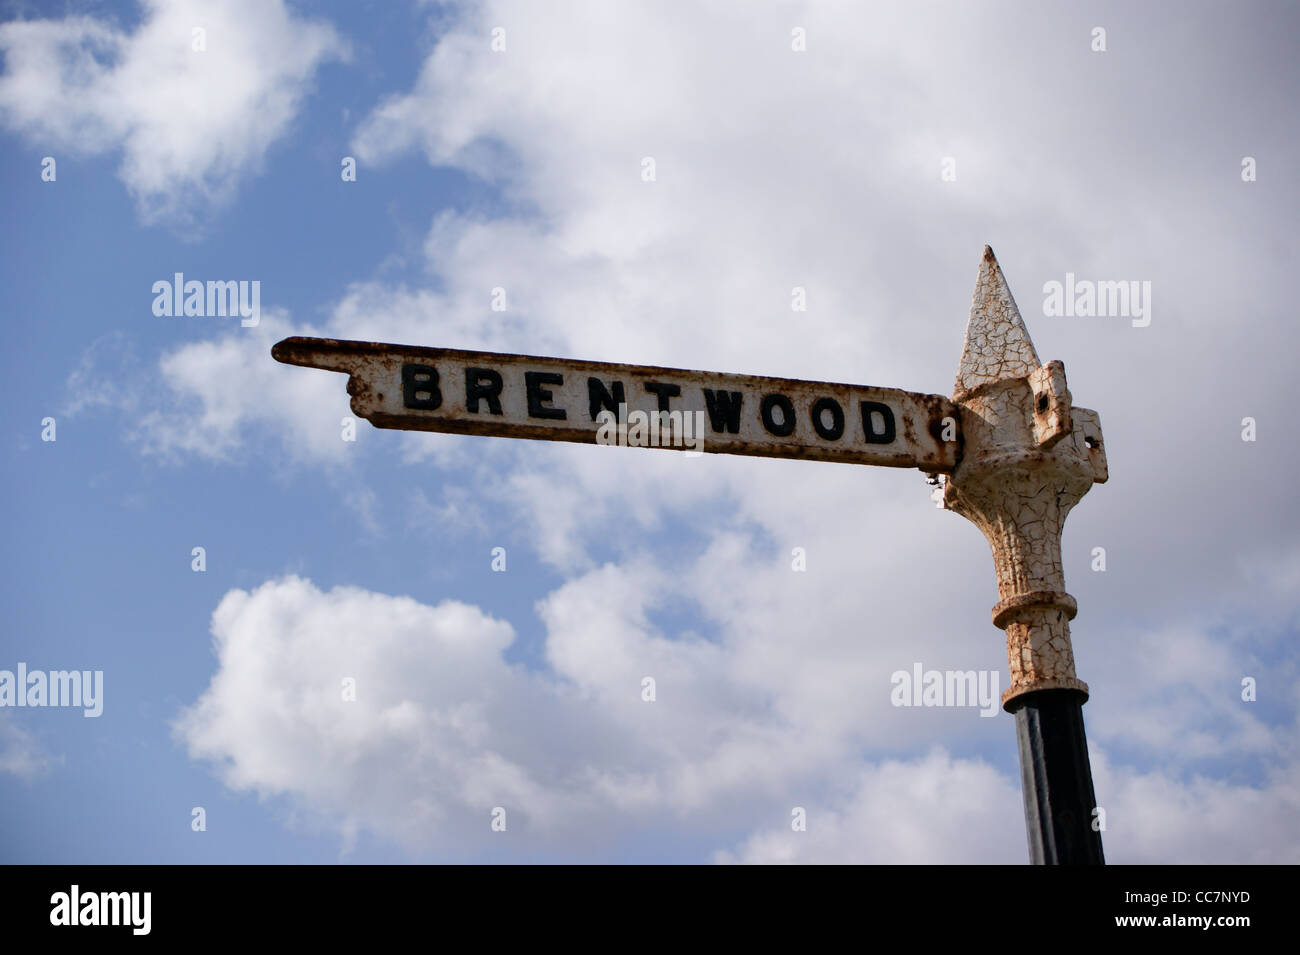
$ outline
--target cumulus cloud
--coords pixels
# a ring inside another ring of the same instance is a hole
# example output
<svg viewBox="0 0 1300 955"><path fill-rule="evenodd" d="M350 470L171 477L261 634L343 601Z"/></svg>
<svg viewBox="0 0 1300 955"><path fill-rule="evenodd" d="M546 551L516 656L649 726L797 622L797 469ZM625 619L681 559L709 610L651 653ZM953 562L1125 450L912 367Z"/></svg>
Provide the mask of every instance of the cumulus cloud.
<svg viewBox="0 0 1300 955"><path fill-rule="evenodd" d="M816 690L797 679L781 682L779 658L765 671L747 668L734 645L661 632L648 617L667 581L652 568L607 566L559 589L544 601L546 670L525 669L505 660L516 634L510 624L453 599L435 605L346 586L324 592L298 576L270 581L253 591L229 591L214 613L211 626L218 669L203 695L177 719L176 732L194 758L211 762L228 787L282 798L305 815L320 818L349 840L362 832L376 833L420 854L501 850L490 825L493 809L505 808L511 852L544 849L598 858L615 836L667 827L690 832L722 862L1020 862L1025 854L1018 779L981 761L932 747L926 755L861 761L860 739L843 718L822 726L789 703ZM1298 801L1294 763L1257 786L1114 765L1094 748L1112 861L1294 861L1294 846L1274 835L1292 825ZM646 674L655 675L655 702L643 699ZM805 811L806 830L790 827L795 808ZM908 720L898 718L891 729L906 733Z"/></svg>
<svg viewBox="0 0 1300 955"><path fill-rule="evenodd" d="M343 586L324 592L297 576L269 582L252 592L230 591L213 614L212 630L218 669L205 693L177 720L176 731L194 758L210 761L229 787L281 797L330 821L341 832L375 831L415 850L474 850L491 846L490 812L499 805L517 822L525 844L591 853L612 833L662 825L667 818L704 834L758 824L778 806L822 790L822 776L852 752L846 737L808 732L772 705L773 686L734 671L727 648L699 638L668 638L646 616L664 582L652 569L609 566L562 588L545 600L547 671L535 672L507 663L504 654L515 638L512 626L455 600L431 605ZM962 793L958 779L925 804L894 799L901 816L889 825L915 831ZM643 678L653 673L657 699L646 702ZM892 768L870 785L889 790ZM900 851L907 838L895 831L893 846ZM988 789L987 769L974 770Z"/></svg>
<svg viewBox="0 0 1300 955"><path fill-rule="evenodd" d="M806 831L795 831L788 822L783 826L766 826L745 839L735 850L718 851L718 862L821 864L887 863L1018 864L1025 860L1025 836L1018 781L979 761L955 758L938 748L921 758L907 761L889 760L861 771L851 792L842 800L806 805ZM1183 779L1160 770L1142 771L1113 765L1104 752L1092 747L1092 760L1098 793L1105 793L1104 840L1107 861L1114 864L1297 864L1300 851L1291 839L1279 839L1276 834L1293 832L1300 813L1300 790L1295 763L1272 776L1260 787L1200 776Z"/></svg>
<svg viewBox="0 0 1300 955"><path fill-rule="evenodd" d="M955 759L939 748L921 758L907 762L891 760L857 773L853 792L840 804L803 806L805 828L795 830L793 817L783 828L768 827L748 837L735 851L719 851L715 861L755 864L1016 864L1025 861L1025 837L1017 784L978 760Z"/></svg>
<svg viewBox="0 0 1300 955"><path fill-rule="evenodd" d="M1289 760L1273 766L1257 784L1200 773L1178 773L1162 768L1144 770L1114 763L1106 753L1093 747L1092 758L1097 791L1106 811L1106 848L1108 861L1130 864L1178 863L1183 864L1295 864L1300 861L1300 849L1292 835L1300 818L1300 763L1291 752Z"/></svg>
<svg viewBox="0 0 1300 955"><path fill-rule="evenodd" d="M0 25L0 49L5 55L5 72L0 78L0 120L43 148L89 154L121 150L120 174L145 221L187 225L208 208L229 199L241 178L258 170L269 148L287 133L321 64L346 56L346 46L330 25L295 17L280 0L144 0L141 23L129 33L104 20L80 15L57 20L14 21Z"/></svg>
<svg viewBox="0 0 1300 955"><path fill-rule="evenodd" d="M605 778L613 766L635 766L646 758L643 739L603 720L601 704L565 680L542 678L503 660L514 636L511 626L454 600L434 606L346 587L323 593L306 581L293 577L267 583L254 592L231 591L214 613L212 630L220 668L206 692L176 723L193 757L214 761L228 786L291 797L297 804L329 818L343 831L374 830L413 848L460 849L486 847L491 810L505 807L508 826L529 841L552 846L568 837L576 850L591 849L589 841L572 834L601 828L616 801L607 793L617 786ZM626 686L626 699L639 702L639 677ZM354 680L355 700L344 699L344 680Z"/></svg>

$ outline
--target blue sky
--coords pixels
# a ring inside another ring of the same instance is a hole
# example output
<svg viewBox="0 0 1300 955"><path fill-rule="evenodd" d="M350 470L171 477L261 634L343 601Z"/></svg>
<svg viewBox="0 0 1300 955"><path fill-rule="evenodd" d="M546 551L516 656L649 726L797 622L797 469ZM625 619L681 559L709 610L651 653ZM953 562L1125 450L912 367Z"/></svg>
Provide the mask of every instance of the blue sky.
<svg viewBox="0 0 1300 955"><path fill-rule="evenodd" d="M1296 88L1285 5L1084 6L1069 14L1019 6L786 4L756 14L737 5L194 3L0 3L0 198L5 214L7 524L0 668L104 670L104 715L57 708L0 710L0 858L12 862L787 861L1025 861L1013 718L890 706L890 673L905 668L1007 670L989 550L973 526L934 507L920 472L382 431L358 421L356 442L341 440L345 378L274 363L270 344L298 333L799 377L950 393L982 245L995 247L1041 358L1064 360L1076 404L1100 411L1112 470L1065 525L1065 583L1081 606L1073 636L1110 862L1298 861L1297 510L1284 482L1297 464L1293 422ZM1065 276L1152 282L1152 322L1044 316L1040 289ZM260 281L262 320L154 316L152 285L173 276ZM358 700L338 701L342 676L358 679ZM808 809L808 832L789 831L793 806ZM808 312L790 311L791 287L807 288ZM656 675L658 700L640 700L642 675ZM807 550L807 572L791 571L791 548ZM342 157L357 158L357 181L341 180ZM494 806L507 808L507 831L490 830ZM491 570L492 548L507 548L507 571Z"/></svg>

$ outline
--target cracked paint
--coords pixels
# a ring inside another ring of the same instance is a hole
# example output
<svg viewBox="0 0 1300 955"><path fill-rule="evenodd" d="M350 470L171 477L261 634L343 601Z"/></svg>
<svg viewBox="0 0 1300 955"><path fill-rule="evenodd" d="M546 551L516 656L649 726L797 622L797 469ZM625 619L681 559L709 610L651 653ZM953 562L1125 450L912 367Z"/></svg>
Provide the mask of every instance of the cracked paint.
<svg viewBox="0 0 1300 955"><path fill-rule="evenodd" d="M962 408L963 456L944 488L944 506L969 519L984 533L992 552L1000 600L993 610L994 623L1006 632L1010 682L1002 704L1030 691L1071 688L1087 695L1087 686L1076 677L1069 623L1078 606L1065 590L1060 539L1066 515L1095 482L1107 480L1098 415L1086 409L1072 409L1062 363L1041 364L992 250L985 247L953 398Z"/></svg>
<svg viewBox="0 0 1300 955"><path fill-rule="evenodd" d="M973 297L965 344L956 380L955 396L992 382L1027 377L1039 367L1038 357L1005 278L991 248L986 245Z"/></svg>

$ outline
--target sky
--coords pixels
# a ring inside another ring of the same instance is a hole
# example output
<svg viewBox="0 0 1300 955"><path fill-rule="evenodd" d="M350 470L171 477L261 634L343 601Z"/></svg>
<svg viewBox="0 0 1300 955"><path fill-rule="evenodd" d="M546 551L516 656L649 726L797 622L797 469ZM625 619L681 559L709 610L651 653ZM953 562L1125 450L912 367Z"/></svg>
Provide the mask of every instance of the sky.
<svg viewBox="0 0 1300 955"><path fill-rule="evenodd" d="M275 363L269 349L284 336L311 335L848 382L951 395L983 246L994 248L1042 361L1063 360L1075 404L1100 413L1111 476L1072 511L1062 539L1066 586L1080 606L1071 631L1109 863L1294 863L1300 861L1300 507L1276 482L1296 472L1294 270L1299 248L1297 9L1292 3L528 3L0 0L0 281L5 292L3 670L102 672L102 708L0 706L0 861L32 863L400 863L405 862L1008 863L1028 861L1013 717L968 706L895 707L892 674L923 669L1008 674L990 551L974 525L936 506L920 470L381 430L352 418L342 375ZM257 318L157 315L154 283L189 279L259 283ZM1053 314L1047 288L1068 281L1132 281L1145 290L1145 316Z"/></svg>

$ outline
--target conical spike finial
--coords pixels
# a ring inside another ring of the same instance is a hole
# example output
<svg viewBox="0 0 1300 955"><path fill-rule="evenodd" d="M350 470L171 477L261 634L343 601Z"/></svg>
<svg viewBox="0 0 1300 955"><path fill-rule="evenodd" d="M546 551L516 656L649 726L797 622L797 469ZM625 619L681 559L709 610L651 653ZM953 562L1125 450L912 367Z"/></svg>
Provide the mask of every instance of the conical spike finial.
<svg viewBox="0 0 1300 955"><path fill-rule="evenodd" d="M1038 357L1008 285L991 247L985 246L973 298L954 394L958 395L986 383L1029 376L1039 365Z"/></svg>

